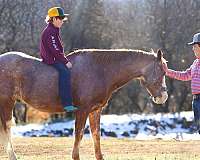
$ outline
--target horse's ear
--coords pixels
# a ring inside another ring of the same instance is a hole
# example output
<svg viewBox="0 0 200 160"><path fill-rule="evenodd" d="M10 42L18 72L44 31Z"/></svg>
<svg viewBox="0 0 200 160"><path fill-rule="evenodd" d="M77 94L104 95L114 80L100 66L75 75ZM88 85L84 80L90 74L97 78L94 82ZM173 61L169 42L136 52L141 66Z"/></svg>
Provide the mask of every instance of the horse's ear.
<svg viewBox="0 0 200 160"><path fill-rule="evenodd" d="M163 52L159 49L158 48L157 54L157 58L160 62L163 56Z"/></svg>
<svg viewBox="0 0 200 160"><path fill-rule="evenodd" d="M154 53L154 51L151 47L151 53Z"/></svg>

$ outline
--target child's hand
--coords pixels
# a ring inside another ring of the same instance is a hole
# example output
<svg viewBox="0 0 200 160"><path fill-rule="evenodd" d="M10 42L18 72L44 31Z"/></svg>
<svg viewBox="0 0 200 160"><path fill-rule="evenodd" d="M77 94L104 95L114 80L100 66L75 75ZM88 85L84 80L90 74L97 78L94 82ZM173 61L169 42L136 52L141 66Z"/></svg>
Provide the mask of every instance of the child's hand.
<svg viewBox="0 0 200 160"><path fill-rule="evenodd" d="M73 63L69 62L65 65L69 68L72 68L72 64Z"/></svg>
<svg viewBox="0 0 200 160"><path fill-rule="evenodd" d="M163 69L166 73L168 69L167 63L165 62L161 65L163 66Z"/></svg>

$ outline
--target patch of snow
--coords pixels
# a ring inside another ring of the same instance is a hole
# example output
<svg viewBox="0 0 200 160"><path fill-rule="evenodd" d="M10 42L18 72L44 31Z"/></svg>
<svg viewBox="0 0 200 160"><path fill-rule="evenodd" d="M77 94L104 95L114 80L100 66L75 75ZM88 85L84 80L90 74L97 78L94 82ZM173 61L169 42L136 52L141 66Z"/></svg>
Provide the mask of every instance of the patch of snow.
<svg viewBox="0 0 200 160"><path fill-rule="evenodd" d="M154 139L173 140L171 139L180 140L200 140L200 135L196 133L195 128L193 121L194 117L193 116L193 112L180 112L182 113L168 114L147 114L149 115L141 114L142 115L136 114L114 115L101 115L101 137L131 138L139 140L150 140ZM38 124L28 124L23 126L21 125L12 127L12 136L25 136L32 137L49 136L53 136L57 137L62 136L73 136L75 120L71 120L69 121L65 121L52 123ZM89 121L87 120L85 128L85 133L86 137L90 137L89 125Z"/></svg>

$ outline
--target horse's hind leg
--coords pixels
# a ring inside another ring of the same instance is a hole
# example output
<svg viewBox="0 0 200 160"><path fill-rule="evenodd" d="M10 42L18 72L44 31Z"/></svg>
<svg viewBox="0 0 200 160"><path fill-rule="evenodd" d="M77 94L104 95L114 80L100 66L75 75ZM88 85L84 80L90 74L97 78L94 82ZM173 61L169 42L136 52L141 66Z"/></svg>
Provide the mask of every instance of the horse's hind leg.
<svg viewBox="0 0 200 160"><path fill-rule="evenodd" d="M1 130L0 133L0 140L4 147L9 157L9 160L17 160L15 153L13 149L11 141L11 137L10 128L8 129L5 131L6 130Z"/></svg>
<svg viewBox="0 0 200 160"><path fill-rule="evenodd" d="M84 133L84 129L87 117L88 117L88 113L79 111L76 112L75 128L75 139L72 155L72 159L75 160L80 160L79 156L79 152L80 142L82 139Z"/></svg>
<svg viewBox="0 0 200 160"><path fill-rule="evenodd" d="M10 106L6 106L6 112L4 106L0 106L0 142L4 147L9 157L9 160L17 160L16 156L13 149L11 139L11 131L10 131L12 123L12 107Z"/></svg>
<svg viewBox="0 0 200 160"><path fill-rule="evenodd" d="M90 127L93 139L95 151L95 155L97 160L103 160L103 156L101 152L100 141L100 118L102 109L100 107L99 109L90 113L89 116Z"/></svg>

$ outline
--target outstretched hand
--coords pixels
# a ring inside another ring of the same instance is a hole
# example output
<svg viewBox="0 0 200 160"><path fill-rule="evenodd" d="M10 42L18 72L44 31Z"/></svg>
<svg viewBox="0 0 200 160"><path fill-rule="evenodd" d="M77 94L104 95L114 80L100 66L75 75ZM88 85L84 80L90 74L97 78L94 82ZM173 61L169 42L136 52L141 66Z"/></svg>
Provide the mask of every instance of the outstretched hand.
<svg viewBox="0 0 200 160"><path fill-rule="evenodd" d="M167 63L165 61L162 65L164 71L167 72L168 68Z"/></svg>

